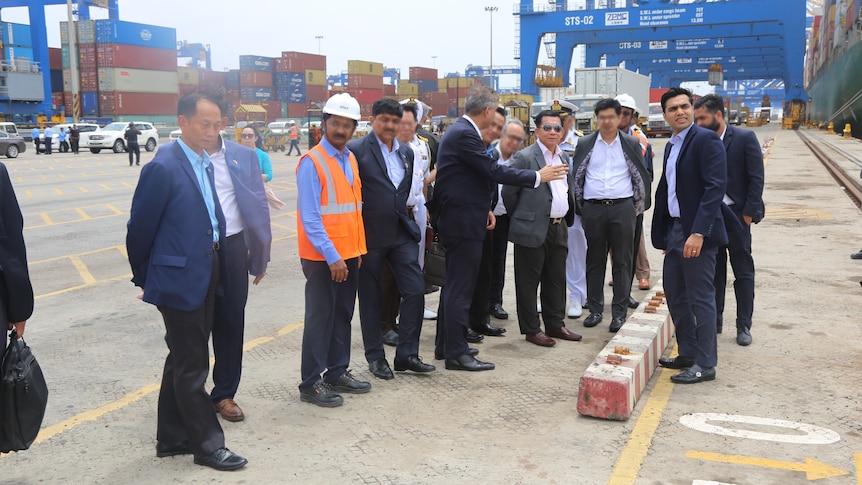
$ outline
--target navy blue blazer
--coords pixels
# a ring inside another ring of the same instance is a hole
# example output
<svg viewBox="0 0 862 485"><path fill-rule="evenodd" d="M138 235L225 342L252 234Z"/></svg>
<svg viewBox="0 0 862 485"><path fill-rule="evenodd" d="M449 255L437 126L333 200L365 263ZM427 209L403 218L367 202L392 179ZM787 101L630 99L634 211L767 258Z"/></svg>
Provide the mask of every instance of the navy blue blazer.
<svg viewBox="0 0 862 485"><path fill-rule="evenodd" d="M677 163L676 182L676 190L680 208L680 220L686 234L699 233L704 235L704 245L721 246L727 244L728 240L722 213L722 207L727 208L722 202L726 189L727 173L727 161L725 149L720 138L714 131L693 125L682 143ZM673 221L668 211L668 203L667 162L671 149L670 144L664 150L663 170L654 199L654 208L651 235L654 247L662 250L667 249L667 233Z"/></svg>
<svg viewBox="0 0 862 485"><path fill-rule="evenodd" d="M0 304L5 305L5 315L7 321L0 322L4 333L6 329L6 323L25 321L31 317L34 307L34 296L28 270L25 244L23 236L23 219L17 199L5 164L0 163L0 292ZM1 340L0 345L5 346L7 341ZM4 349L0 349L1 357Z"/></svg>
<svg viewBox="0 0 862 485"><path fill-rule="evenodd" d="M516 169L499 164L490 157L479 134L471 123L463 117L457 120L445 133L440 143L437 158L437 177L435 182L433 198L427 203L433 224L440 235L475 240L484 240L487 234L487 222L490 204L499 183L527 187L534 187L536 179L536 171Z"/></svg>
<svg viewBox="0 0 862 485"><path fill-rule="evenodd" d="M754 132L749 130L734 127L727 125L723 140L727 155L727 194L733 201L735 206L740 209L744 215L751 216L754 223L758 223L763 218L765 209L762 197L764 186L764 164L760 145Z"/></svg>
<svg viewBox="0 0 862 485"><path fill-rule="evenodd" d="M376 136L372 131L362 138L348 143L347 147L354 155L357 161L362 189L363 206L362 212L366 235L366 245L369 250L390 247L395 240L399 226L403 227L417 243L421 240L418 226L407 214L407 199L412 183L412 174L414 163L413 151L408 145L399 143L398 153L404 164L405 174L398 187L394 187L389 177L385 160Z"/></svg>
<svg viewBox="0 0 862 485"><path fill-rule="evenodd" d="M225 157L233 183L239 209L243 219L244 227L244 238L249 252L248 257L248 266L250 275L258 276L266 272L267 265L270 260L272 238L269 209L260 169L259 161L256 152L237 143L225 140Z"/></svg>
<svg viewBox="0 0 862 485"><path fill-rule="evenodd" d="M159 149L152 161L144 165L133 197L127 229L126 246L133 275L132 282L144 290L143 300L149 303L183 311L191 311L203 306L211 275L213 260L213 239L210 218L193 169L178 142L170 142ZM225 229L224 218L217 203L220 238L224 239Z"/></svg>

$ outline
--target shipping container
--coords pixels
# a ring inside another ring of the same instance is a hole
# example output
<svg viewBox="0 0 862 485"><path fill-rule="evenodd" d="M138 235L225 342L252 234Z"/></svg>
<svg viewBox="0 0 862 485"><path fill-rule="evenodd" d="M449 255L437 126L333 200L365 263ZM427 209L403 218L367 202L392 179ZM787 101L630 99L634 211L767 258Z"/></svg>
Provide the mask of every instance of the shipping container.
<svg viewBox="0 0 862 485"><path fill-rule="evenodd" d="M383 76L378 76L362 74L347 74L347 88L352 89L383 89Z"/></svg>
<svg viewBox="0 0 862 485"><path fill-rule="evenodd" d="M383 77L383 64L373 62L358 60L348 60L348 74L364 74Z"/></svg>
<svg viewBox="0 0 862 485"><path fill-rule="evenodd" d="M441 78L439 79L438 80L438 92L447 92L448 90L448 80L445 78Z"/></svg>
<svg viewBox="0 0 862 485"><path fill-rule="evenodd" d="M326 86L327 84L326 74L325 70L307 69L305 71L306 85L317 86Z"/></svg>
<svg viewBox="0 0 862 485"><path fill-rule="evenodd" d="M285 60L292 60L299 61L304 66L303 69L326 70L326 56L292 51L283 51L281 58Z"/></svg>
<svg viewBox="0 0 862 485"><path fill-rule="evenodd" d="M391 84L384 84L383 88L384 94L384 96L388 97L392 96L396 96L397 94L395 85Z"/></svg>
<svg viewBox="0 0 862 485"><path fill-rule="evenodd" d="M95 44L79 44L78 47L79 64L82 69L94 69L98 67L97 65L96 46Z"/></svg>
<svg viewBox="0 0 862 485"><path fill-rule="evenodd" d="M197 85L188 84L184 84L180 83L178 87L178 93L180 97L197 92L201 90L201 86Z"/></svg>
<svg viewBox="0 0 862 485"><path fill-rule="evenodd" d="M267 121L274 121L279 118L283 117L282 103L277 101L272 101L268 102L263 102L259 104L267 111Z"/></svg>
<svg viewBox="0 0 862 485"><path fill-rule="evenodd" d="M308 109L306 103L302 102L292 103L288 102L286 105L286 117L291 118L303 118L307 117L308 113Z"/></svg>
<svg viewBox="0 0 862 485"><path fill-rule="evenodd" d="M96 43L110 43L125 44L164 49L176 50L177 46L176 37L176 30L172 28L108 19L102 19L95 22Z"/></svg>
<svg viewBox="0 0 862 485"><path fill-rule="evenodd" d="M306 84L306 77L304 73L300 72L275 72L273 75L273 85L277 88L285 87L298 88L305 88Z"/></svg>
<svg viewBox="0 0 862 485"><path fill-rule="evenodd" d="M118 68L100 68L98 72L98 79L99 91L113 91L129 93L151 93L178 94L178 81L176 72Z"/></svg>
<svg viewBox="0 0 862 485"><path fill-rule="evenodd" d="M226 81L227 73L224 71L216 71L201 69L199 73L200 86L206 88L211 88L215 87L222 88L226 88Z"/></svg>
<svg viewBox="0 0 862 485"><path fill-rule="evenodd" d="M243 102L250 102L269 101L273 100L273 91L271 87L240 87L240 100Z"/></svg>
<svg viewBox="0 0 862 485"><path fill-rule="evenodd" d="M420 80L432 80L436 82L438 78L438 71L435 69L423 67L409 67L409 78L411 81Z"/></svg>
<svg viewBox="0 0 862 485"><path fill-rule="evenodd" d="M306 67L306 62L302 59L276 58L273 61L273 70L276 72L300 72L304 74Z"/></svg>
<svg viewBox="0 0 862 485"><path fill-rule="evenodd" d="M438 83L436 79L432 80L415 80L411 78L409 81L410 83L418 86L418 90L420 93L427 92L438 92Z"/></svg>
<svg viewBox="0 0 862 485"><path fill-rule="evenodd" d="M274 100L289 103L306 103L306 88L286 87L280 87L275 90Z"/></svg>
<svg viewBox="0 0 862 485"><path fill-rule="evenodd" d="M383 89L362 89L348 89L347 92L352 96L360 103L372 103L377 100L383 97Z"/></svg>
<svg viewBox="0 0 862 485"><path fill-rule="evenodd" d="M57 92L52 92L52 105L54 109L61 110L64 106L64 100L63 91Z"/></svg>
<svg viewBox="0 0 862 485"><path fill-rule="evenodd" d="M161 49L124 44L96 44L96 53L97 67L117 67L167 71L174 71L177 67L177 49Z"/></svg>
<svg viewBox="0 0 862 485"><path fill-rule="evenodd" d="M329 98L328 89L324 86L306 86L306 102L312 102L323 103Z"/></svg>
<svg viewBox="0 0 862 485"><path fill-rule="evenodd" d="M62 48L49 48L49 70L63 70L62 59Z"/></svg>
<svg viewBox="0 0 862 485"><path fill-rule="evenodd" d="M198 68L190 67L177 67L177 74L178 82L180 86L187 85L200 86L200 77Z"/></svg>
<svg viewBox="0 0 862 485"><path fill-rule="evenodd" d="M52 92L62 92L64 89L63 73L62 70L52 69L50 71L51 86Z"/></svg>
<svg viewBox="0 0 862 485"><path fill-rule="evenodd" d="M460 88L468 88L477 82L475 78L446 78L447 82L447 88L453 88L455 87ZM439 90L439 83L438 85L438 92Z"/></svg>
<svg viewBox="0 0 862 485"><path fill-rule="evenodd" d="M241 55L239 58L239 66L241 71L247 71L270 72L273 70L273 59L269 57L250 55Z"/></svg>
<svg viewBox="0 0 862 485"><path fill-rule="evenodd" d="M240 88L240 74L239 70L231 70L226 73L225 84L225 88Z"/></svg>
<svg viewBox="0 0 862 485"><path fill-rule="evenodd" d="M90 69L82 69L79 71L80 77L80 83L79 87L80 91L95 91L99 90L98 74L96 69L88 70ZM174 78L175 81L175 75Z"/></svg>
<svg viewBox="0 0 862 485"><path fill-rule="evenodd" d="M98 93L94 92L81 92L80 98L81 100L81 115L88 115L93 116L99 114L98 105Z"/></svg>
<svg viewBox="0 0 862 485"><path fill-rule="evenodd" d="M667 88L650 88L649 99L649 103L659 103L663 94L669 89Z"/></svg>
<svg viewBox="0 0 862 485"><path fill-rule="evenodd" d="M240 87L273 87L273 76L271 72L253 71L246 71L240 70Z"/></svg>
<svg viewBox="0 0 862 485"><path fill-rule="evenodd" d="M96 42L95 31L95 20L80 20L76 22L77 24L77 31L76 43L89 43L91 44ZM64 21L60 21L61 41L61 45L68 45L69 43L67 27L68 22Z"/></svg>
<svg viewBox="0 0 862 485"><path fill-rule="evenodd" d="M409 96L418 96L419 92L418 85L410 83L408 80L403 80L399 82L397 90L398 95L406 97Z"/></svg>
<svg viewBox="0 0 862 485"><path fill-rule="evenodd" d="M111 116L136 114L141 115L153 115L176 116L178 96L177 94L143 93L111 92L101 92L99 96L100 116Z"/></svg>
<svg viewBox="0 0 862 485"><path fill-rule="evenodd" d="M5 46L10 45L26 47L32 47L32 42L30 25L7 22L0 22L0 43Z"/></svg>
<svg viewBox="0 0 862 485"><path fill-rule="evenodd" d="M14 46L3 46L2 51L2 58L5 63L12 64L11 60L14 58L19 58L32 60L34 59L34 55L32 47Z"/></svg>

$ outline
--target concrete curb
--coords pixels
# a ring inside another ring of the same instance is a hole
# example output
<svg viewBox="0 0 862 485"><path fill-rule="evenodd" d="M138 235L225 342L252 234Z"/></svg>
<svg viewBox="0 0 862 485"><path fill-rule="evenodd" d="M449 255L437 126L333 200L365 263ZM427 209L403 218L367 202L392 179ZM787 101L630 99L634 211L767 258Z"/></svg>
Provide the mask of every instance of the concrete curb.
<svg viewBox="0 0 862 485"><path fill-rule="evenodd" d="M658 365L658 360L670 342L673 332L673 327L660 282L652 289L616 335L612 338L580 378L577 409L579 414L613 420L625 420L630 417L640 396Z"/></svg>

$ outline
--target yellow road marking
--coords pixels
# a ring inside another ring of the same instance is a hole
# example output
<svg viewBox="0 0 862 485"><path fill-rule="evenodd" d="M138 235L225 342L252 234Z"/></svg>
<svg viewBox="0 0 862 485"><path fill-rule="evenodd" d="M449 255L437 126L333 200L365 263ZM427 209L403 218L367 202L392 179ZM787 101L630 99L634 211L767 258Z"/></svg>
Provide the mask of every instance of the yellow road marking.
<svg viewBox="0 0 862 485"><path fill-rule="evenodd" d="M59 188L54 188L56 195L63 195L63 191Z"/></svg>
<svg viewBox="0 0 862 485"><path fill-rule="evenodd" d="M854 462L856 469L857 485L862 485L862 453L854 453Z"/></svg>
<svg viewBox="0 0 862 485"><path fill-rule="evenodd" d="M44 212L40 213L40 215L46 226L47 225L52 225L54 224L52 220L47 212Z"/></svg>
<svg viewBox="0 0 862 485"><path fill-rule="evenodd" d="M690 458L723 463L748 465L769 468L774 468L795 471L805 471L807 480L814 480L845 475L849 475L849 472L833 467L825 463L806 457L804 463L782 461L748 456L736 455L729 455L691 450L686 452L686 457Z"/></svg>
<svg viewBox="0 0 862 485"><path fill-rule="evenodd" d="M85 284L91 285L96 283L96 279L89 270L85 263L77 256L70 256L69 259L73 265L78 271Z"/></svg>
<svg viewBox="0 0 862 485"><path fill-rule="evenodd" d="M106 190L114 190L108 186L109 185L103 184L99 184L100 186Z"/></svg>
<svg viewBox="0 0 862 485"><path fill-rule="evenodd" d="M25 192L28 198L32 198L33 196L32 191L30 190L26 190Z"/></svg>
<svg viewBox="0 0 862 485"><path fill-rule="evenodd" d="M674 385L669 379L676 371L665 369L659 374L658 380L634 426L629 439L617 460L607 483L611 485L633 484L637 480L639 471L648 452L654 435L673 389ZM673 353L677 353L676 346Z"/></svg>
<svg viewBox="0 0 862 485"><path fill-rule="evenodd" d="M34 296L34 300L38 300L71 292L95 286L98 284L114 282L129 279L133 276L129 273L124 275L99 281L96 281L92 283L79 285L55 291Z"/></svg>
<svg viewBox="0 0 862 485"><path fill-rule="evenodd" d="M81 216L81 220L89 220L93 218L81 208L75 208L74 210Z"/></svg>
<svg viewBox="0 0 862 485"><path fill-rule="evenodd" d="M29 266L39 265L39 264L67 259L71 257L78 257L113 250L120 250L121 252L125 249L123 245L114 246L88 251L75 254L59 256L36 261L30 261Z"/></svg>
<svg viewBox="0 0 862 485"><path fill-rule="evenodd" d="M88 191L85 187L81 186L78 187L78 188L80 192L87 193Z"/></svg>
<svg viewBox="0 0 862 485"><path fill-rule="evenodd" d="M111 204L107 204L104 206L116 213L114 214L120 215L125 213L125 212L118 209L114 206Z"/></svg>
<svg viewBox="0 0 862 485"><path fill-rule="evenodd" d="M122 186L123 185L128 188L135 188L135 186L126 182L122 182Z"/></svg>

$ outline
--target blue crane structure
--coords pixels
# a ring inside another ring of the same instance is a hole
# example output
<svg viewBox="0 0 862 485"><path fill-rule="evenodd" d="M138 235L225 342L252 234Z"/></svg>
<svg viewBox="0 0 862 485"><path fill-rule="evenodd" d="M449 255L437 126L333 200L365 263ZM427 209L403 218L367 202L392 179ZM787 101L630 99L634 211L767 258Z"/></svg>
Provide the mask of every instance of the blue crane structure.
<svg viewBox="0 0 862 485"><path fill-rule="evenodd" d="M738 83L753 80L778 80L783 83L782 99L808 101L808 96L803 87L806 17L806 0L692 0L684 4L677 0L627 0L623 2L586 0L585 10L565 10L566 0L549 0L550 6L536 6L532 0L521 0L515 9L516 31L520 32L515 57L521 61L521 91L530 94L538 94L535 76L542 39L547 46L549 36L553 45L548 49L562 73L563 85L568 87L574 47L585 45L585 67L599 67L603 59L608 67L625 63L626 68L651 76L653 87L670 87L686 81L706 81L709 65L721 64L725 80ZM617 3L626 3L624 8L616 8Z"/></svg>
<svg viewBox="0 0 862 485"><path fill-rule="evenodd" d="M209 44L193 43L189 43L186 41L177 41L177 58L190 58L191 62L194 67L202 67L201 64L203 62L206 69L211 71L211 50Z"/></svg>
<svg viewBox="0 0 862 485"><path fill-rule="evenodd" d="M30 115L41 113L47 114L53 112L51 80L48 74L50 63L49 58L45 9L46 5L67 5L66 0L3 0L0 4L0 13L2 8L19 7L27 7L29 12L29 20L34 60L42 69L42 77L44 96L42 102L33 102L27 101L17 102L13 100L0 98L0 106L14 113ZM75 12L80 20L90 19L90 8L106 8L110 19L119 20L118 0L77 0Z"/></svg>

